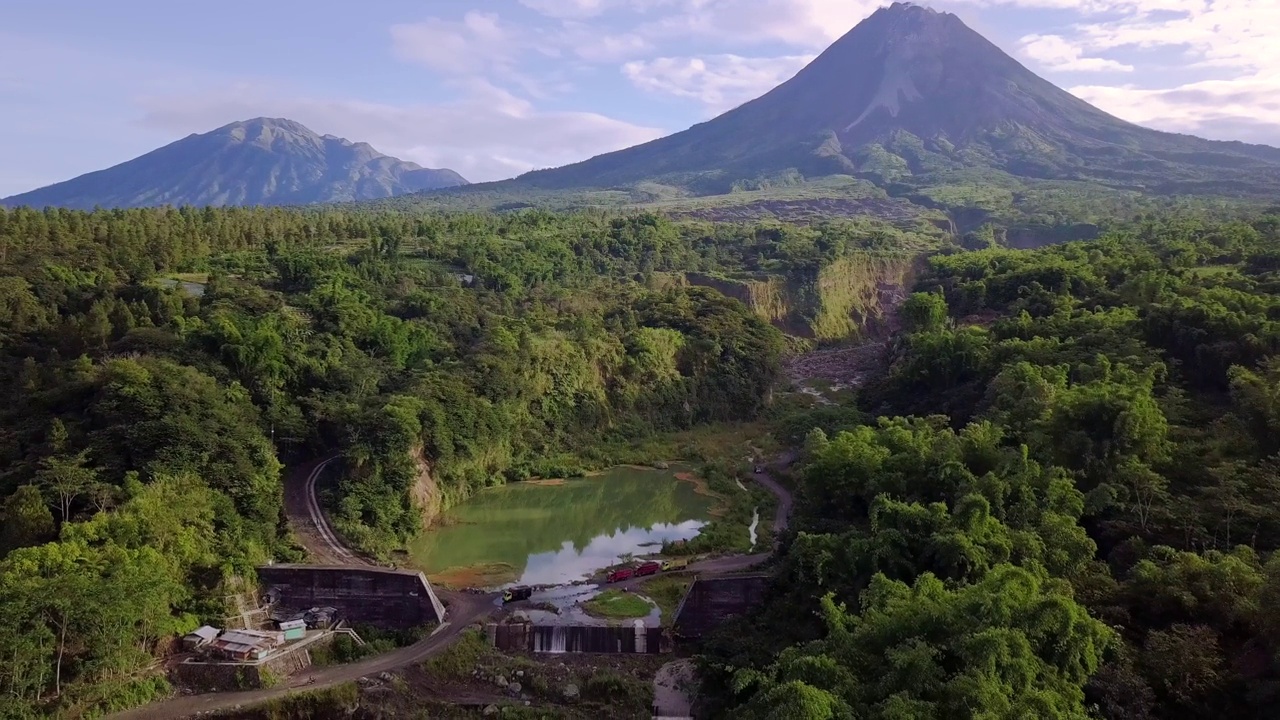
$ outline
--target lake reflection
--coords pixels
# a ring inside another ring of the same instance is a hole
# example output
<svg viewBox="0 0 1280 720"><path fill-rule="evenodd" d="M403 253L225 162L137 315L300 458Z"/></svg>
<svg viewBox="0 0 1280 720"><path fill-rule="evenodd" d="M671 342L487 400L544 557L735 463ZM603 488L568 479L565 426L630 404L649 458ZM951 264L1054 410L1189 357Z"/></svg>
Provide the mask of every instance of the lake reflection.
<svg viewBox="0 0 1280 720"><path fill-rule="evenodd" d="M571 541L565 541L559 550L529 555L523 573L517 581L521 584L546 584L570 582L591 576L596 570L616 564L627 554L638 555L657 551L663 542L690 539L696 536L705 522L697 520L691 520L676 524L659 524L649 528L630 527L615 534L593 538L585 548L576 548Z"/></svg>
<svg viewBox="0 0 1280 720"><path fill-rule="evenodd" d="M440 525L411 543L410 550L414 563L431 574L503 563L512 567L509 579L522 584L565 583L587 578L599 569L615 564L624 556L656 552L664 541L686 540L696 536L709 517L712 501L696 492L693 484L675 479L673 472L631 468L616 468L596 477L570 480L558 485L521 483L486 490L446 513Z"/></svg>

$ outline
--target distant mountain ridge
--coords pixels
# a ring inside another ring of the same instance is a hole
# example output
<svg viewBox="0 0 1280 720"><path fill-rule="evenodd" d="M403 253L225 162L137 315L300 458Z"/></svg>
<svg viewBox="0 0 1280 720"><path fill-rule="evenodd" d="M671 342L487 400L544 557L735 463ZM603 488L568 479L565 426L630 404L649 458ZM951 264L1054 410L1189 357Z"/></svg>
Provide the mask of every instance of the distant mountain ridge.
<svg viewBox="0 0 1280 720"><path fill-rule="evenodd" d="M875 11L792 78L761 97L674 135L563 167L530 172L499 186L550 189L619 187L647 181L683 186L701 195L728 192L737 181L791 171L810 177L844 174L867 178L882 185L977 168L992 169L1023 178L1088 181L1160 194L1212 192L1265 195L1280 191L1280 149L1212 140L1151 130L1116 118L1044 80L952 15L905 2Z"/></svg>
<svg viewBox="0 0 1280 720"><path fill-rule="evenodd" d="M226 205L289 205L378 199L419 191L464 185L468 182L453 170L425 168L378 152L368 144L316 133L291 119L257 118L229 124L204 134L194 134L122 164L1 200L0 205L56 206L83 209L102 207L135 207L165 205L221 206Z"/></svg>

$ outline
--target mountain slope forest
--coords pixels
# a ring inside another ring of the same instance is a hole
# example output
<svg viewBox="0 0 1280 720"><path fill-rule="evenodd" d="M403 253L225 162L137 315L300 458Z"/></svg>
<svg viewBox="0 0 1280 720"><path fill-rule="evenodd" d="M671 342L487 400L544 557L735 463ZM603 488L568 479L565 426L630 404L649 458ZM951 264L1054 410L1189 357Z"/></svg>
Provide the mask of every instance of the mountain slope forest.
<svg viewBox="0 0 1280 720"><path fill-rule="evenodd" d="M609 465L650 435L711 422L773 418L780 442L802 446L792 527L769 604L706 643L703 695L713 716L825 718L1040 717L1128 719L1274 715L1280 632L1270 611L1280 599L1278 439L1280 218L1224 223L1159 219L1112 231L1100 239L1023 252L912 234L869 222L812 225L678 223L653 215L515 213L503 216L234 208L0 212L0 658L0 717L81 716L144 702L168 691L152 666L176 634L222 618L258 563L301 558L286 532L280 495L283 466L338 450L346 470L325 499L344 537L375 555L398 548L422 526L424 466L437 502L453 502L486 485ZM785 354L815 340L840 340L839 313L869 322L878 272L916 281L882 375L861 389L854 405L808 409L773 400ZM928 256L908 270L894 248Z"/></svg>
<svg viewBox="0 0 1280 720"><path fill-rule="evenodd" d="M399 547L421 527L425 504L452 502L485 485L611 465L639 438L710 422L747 420L762 413L779 373L784 334L736 300L684 281L684 271L814 277L823 265L882 248L931 242L882 227L676 224L652 215L405 215L310 209L0 210L0 630L0 717L36 717L134 705L165 691L148 667L174 635L226 616L225 600L260 562L302 558L287 536L282 511L282 465L340 451L346 470L326 501L346 540L376 555ZM423 499L422 460L432 476Z"/></svg>
<svg viewBox="0 0 1280 720"><path fill-rule="evenodd" d="M704 648L702 667L711 718L1104 718L1115 720L1277 716L1280 712L1280 412L1280 216L1251 223L1152 222L1083 242L1030 251L986 250L935 254L903 308L904 332L889 346L886 373L860 390L855 407L802 411L783 424L803 447L796 482L796 511L772 596L762 611L723 628Z"/></svg>

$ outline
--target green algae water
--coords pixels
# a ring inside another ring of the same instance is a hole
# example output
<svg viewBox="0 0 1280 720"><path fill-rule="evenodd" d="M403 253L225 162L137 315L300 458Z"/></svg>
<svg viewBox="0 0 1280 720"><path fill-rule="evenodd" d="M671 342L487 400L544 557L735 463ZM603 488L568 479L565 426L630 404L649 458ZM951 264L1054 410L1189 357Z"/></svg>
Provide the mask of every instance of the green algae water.
<svg viewBox="0 0 1280 720"><path fill-rule="evenodd" d="M696 535L711 516L712 499L698 493L693 483L676 479L675 470L663 471L622 466L588 478L536 483L518 483L487 489L445 513L435 527L417 538L409 547L412 563L433 575L452 578L456 584L557 584L580 580L630 554L637 555L656 551L664 541L688 540ZM488 582L463 579L483 574L488 568ZM496 577L492 570L496 566L504 569Z"/></svg>

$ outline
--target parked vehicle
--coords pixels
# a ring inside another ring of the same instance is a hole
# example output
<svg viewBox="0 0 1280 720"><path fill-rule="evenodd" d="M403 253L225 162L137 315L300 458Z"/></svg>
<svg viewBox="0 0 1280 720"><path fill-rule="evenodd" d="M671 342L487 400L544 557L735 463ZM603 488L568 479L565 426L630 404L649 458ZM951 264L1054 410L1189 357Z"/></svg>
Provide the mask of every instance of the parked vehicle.
<svg viewBox="0 0 1280 720"><path fill-rule="evenodd" d="M632 578L634 574L633 568L627 567L615 570L609 573L606 577L606 582L611 583L620 582Z"/></svg>
<svg viewBox="0 0 1280 720"><path fill-rule="evenodd" d="M634 575L638 577L656 574L661 571L662 567L661 563L654 561L650 562L647 562L641 565L635 570Z"/></svg>
<svg viewBox="0 0 1280 720"><path fill-rule="evenodd" d="M508 603L525 600L531 597L533 591L532 587L523 586L507 589L503 595L503 602Z"/></svg>
<svg viewBox="0 0 1280 720"><path fill-rule="evenodd" d="M672 571L686 568L689 563L689 558L672 558L663 561L662 566L662 571Z"/></svg>

